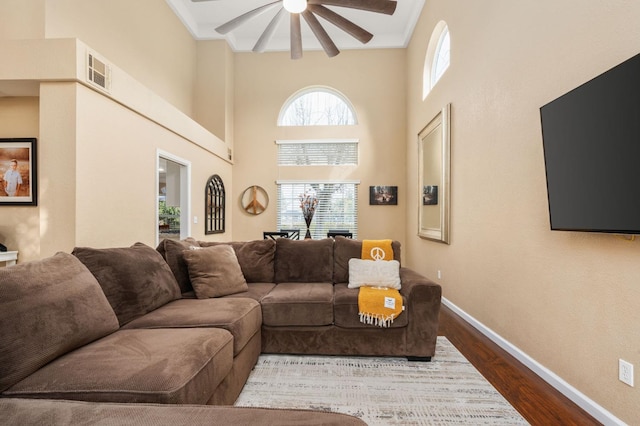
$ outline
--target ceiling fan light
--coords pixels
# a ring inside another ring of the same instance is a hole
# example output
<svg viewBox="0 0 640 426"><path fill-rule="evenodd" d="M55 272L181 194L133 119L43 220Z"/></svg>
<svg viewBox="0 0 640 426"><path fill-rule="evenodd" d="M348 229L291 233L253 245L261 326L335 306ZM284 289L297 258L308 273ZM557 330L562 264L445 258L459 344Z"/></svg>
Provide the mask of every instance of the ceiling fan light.
<svg viewBox="0 0 640 426"><path fill-rule="evenodd" d="M288 12L293 13L300 13L307 9L307 0L283 0L283 6Z"/></svg>

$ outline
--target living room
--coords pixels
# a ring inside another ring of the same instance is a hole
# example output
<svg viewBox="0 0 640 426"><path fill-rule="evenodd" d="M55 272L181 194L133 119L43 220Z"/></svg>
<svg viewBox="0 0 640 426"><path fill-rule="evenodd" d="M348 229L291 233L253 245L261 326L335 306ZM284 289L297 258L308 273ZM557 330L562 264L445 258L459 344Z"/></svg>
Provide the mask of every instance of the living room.
<svg viewBox="0 0 640 426"><path fill-rule="evenodd" d="M346 50L331 60L321 51L305 51L303 60L291 61L287 52L258 54L233 52L223 41L196 41L165 2L116 0L106 8L80 0L12 1L0 3L0 51L6 59L0 67L0 96L0 137L38 137L38 206L1 206L0 242L20 252L19 263L38 259L79 246L102 247L128 246L137 241L156 244L155 194L158 151L187 160L191 166L191 210L194 217L204 212L203 186L213 173L222 177L227 191L226 233L205 236L203 223L191 224L191 236L204 241L238 241L262 238L262 231L276 229L275 202L261 216L246 215L238 201L248 186L260 184L274 201L277 180L294 178L276 165L274 140L301 138L300 130L277 127L277 117L284 103L293 93L310 86L328 86L346 95L358 114L358 124L339 136L360 139L361 163L334 178L360 180L358 234L360 238L395 238L403 243L403 263L442 285L445 302L479 324L547 374L546 378L594 410L631 424L638 423L638 390L618 381L618 359L640 366L639 335L638 243L610 235L550 231L539 108L554 99L640 52L640 5L631 1L506 2L495 0L472 2L435 0L426 3L406 49ZM411 195L418 184L417 134L447 103L451 103L451 244L444 244L418 238L418 198ZM423 100L423 73L426 50L434 27L443 19L451 32L451 65L434 89ZM112 65L111 91L107 94L84 83L86 52L92 52ZM366 188L373 185L397 185L399 198L396 206L368 206ZM334 137L335 129L318 129L316 138Z"/></svg>

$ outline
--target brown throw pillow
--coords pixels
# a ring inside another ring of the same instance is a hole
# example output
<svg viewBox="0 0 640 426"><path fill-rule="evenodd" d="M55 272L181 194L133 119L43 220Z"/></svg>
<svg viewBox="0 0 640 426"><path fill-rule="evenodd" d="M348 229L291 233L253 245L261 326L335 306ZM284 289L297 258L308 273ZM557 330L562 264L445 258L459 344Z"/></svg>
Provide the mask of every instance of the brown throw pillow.
<svg viewBox="0 0 640 426"><path fill-rule="evenodd" d="M231 245L235 252L243 274L248 283L274 283L274 263L276 247L276 242L270 238L265 240L242 241L232 242L209 242L197 241L201 247L217 246L222 244Z"/></svg>
<svg viewBox="0 0 640 426"><path fill-rule="evenodd" d="M168 265L159 253L154 249L141 243L137 243L127 248L113 248L99 249L84 247L76 247L72 253L88 268L98 281L117 316L121 326L180 297L180 289L172 272Z"/></svg>
<svg viewBox="0 0 640 426"><path fill-rule="evenodd" d="M223 296L248 291L248 286L241 269L236 255L234 249L229 245L218 245L196 250L187 250L183 254L186 263L188 267L190 279L197 298L202 299Z"/></svg>
<svg viewBox="0 0 640 426"><path fill-rule="evenodd" d="M182 293L189 292L193 290L189 277L188 269L183 256L183 252L193 247L199 247L198 241L190 237L180 241L167 239L163 240L159 245L157 249L163 256L169 266L175 277Z"/></svg>

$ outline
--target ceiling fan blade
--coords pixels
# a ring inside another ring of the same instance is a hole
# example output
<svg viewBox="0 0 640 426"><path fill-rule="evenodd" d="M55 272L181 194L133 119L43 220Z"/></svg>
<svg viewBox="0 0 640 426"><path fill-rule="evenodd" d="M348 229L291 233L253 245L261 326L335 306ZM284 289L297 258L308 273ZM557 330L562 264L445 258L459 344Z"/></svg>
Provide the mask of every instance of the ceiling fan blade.
<svg viewBox="0 0 640 426"><path fill-rule="evenodd" d="M371 33L331 10L321 5L308 5L309 10L315 14L323 18L349 34L361 42L365 44L371 40L373 36Z"/></svg>
<svg viewBox="0 0 640 426"><path fill-rule="evenodd" d="M323 48L328 57L333 57L339 54L340 52L332 40L313 13L307 9L301 13L305 20L320 43Z"/></svg>
<svg viewBox="0 0 640 426"><path fill-rule="evenodd" d="M216 28L215 31L221 34L225 34L231 31L244 23L249 20L265 12L274 7L278 4L283 2L279 0L264 5L243 14L239 16Z"/></svg>
<svg viewBox="0 0 640 426"><path fill-rule="evenodd" d="M281 8L276 15L272 19L267 27L258 40L253 49L254 52L264 52L266 45L273 35L282 17L286 12L285 8Z"/></svg>
<svg viewBox="0 0 640 426"><path fill-rule="evenodd" d="M362 10L390 15L391 15L395 12L397 5L397 1L387 0L308 0L308 4L319 5L317 4L335 6Z"/></svg>
<svg viewBox="0 0 640 426"><path fill-rule="evenodd" d="M291 59L299 59L303 57L302 50L302 44L301 29L300 14L294 13L290 13L290 32L291 54Z"/></svg>

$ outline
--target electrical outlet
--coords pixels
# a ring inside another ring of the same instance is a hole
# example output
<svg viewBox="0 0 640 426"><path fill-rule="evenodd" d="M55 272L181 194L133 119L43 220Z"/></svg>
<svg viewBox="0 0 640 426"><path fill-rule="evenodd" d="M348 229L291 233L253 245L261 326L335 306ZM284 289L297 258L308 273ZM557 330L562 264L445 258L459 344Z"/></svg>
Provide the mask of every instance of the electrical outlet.
<svg viewBox="0 0 640 426"><path fill-rule="evenodd" d="M619 358L619 380L628 385L634 388L634 366L630 363Z"/></svg>
<svg viewBox="0 0 640 426"><path fill-rule="evenodd" d="M437 273L437 278L440 279L442 278L442 275L440 270L438 270Z"/></svg>

